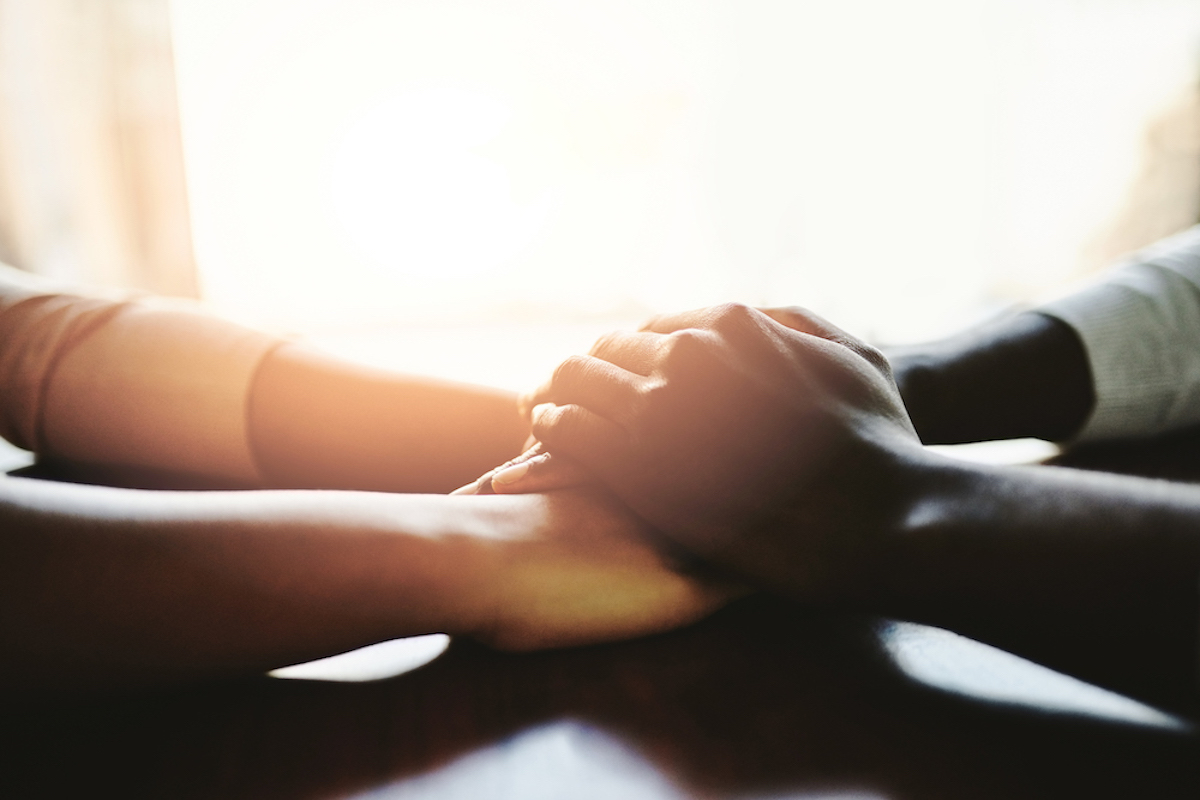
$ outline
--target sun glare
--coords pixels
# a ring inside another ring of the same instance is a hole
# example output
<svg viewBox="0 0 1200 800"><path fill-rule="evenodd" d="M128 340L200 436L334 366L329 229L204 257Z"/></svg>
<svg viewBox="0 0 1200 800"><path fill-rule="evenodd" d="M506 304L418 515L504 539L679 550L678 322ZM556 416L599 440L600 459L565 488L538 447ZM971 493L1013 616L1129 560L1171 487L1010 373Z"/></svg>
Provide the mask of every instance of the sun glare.
<svg viewBox="0 0 1200 800"><path fill-rule="evenodd" d="M517 196L510 169L481 151L500 137L512 115L511 104L496 96L449 88L405 90L386 98L355 120L335 149L331 194L335 217L341 229L371 266L427 295L433 304L451 304L462 284L504 268L535 241L554 207L549 189L525 198Z"/></svg>
<svg viewBox="0 0 1200 800"><path fill-rule="evenodd" d="M1200 6L1179 0L1118 0L1090 5L1067 0L947 0L737 3L730 0L616 0L561 3L544 0L172 0L176 57L196 249L206 298L219 309L257 324L319 336L398 327L631 321L650 313L733 300L810 306L858 335L891 342L938 335L1007 303L1027 300L1091 268L1087 248L1114 218L1137 171L1146 122L1195 79Z"/></svg>

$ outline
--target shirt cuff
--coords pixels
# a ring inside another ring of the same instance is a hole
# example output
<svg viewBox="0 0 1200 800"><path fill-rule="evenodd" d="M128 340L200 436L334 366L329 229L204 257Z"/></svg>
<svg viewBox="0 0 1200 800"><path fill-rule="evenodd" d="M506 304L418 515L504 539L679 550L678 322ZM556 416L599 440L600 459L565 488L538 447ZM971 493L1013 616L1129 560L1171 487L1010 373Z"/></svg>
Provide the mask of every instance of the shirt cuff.
<svg viewBox="0 0 1200 800"><path fill-rule="evenodd" d="M1106 280L1077 293L1034 309L1059 319L1075 328L1085 346L1094 384L1096 406L1077 439L1094 440L1147 436L1200 422L1200 286L1165 264L1137 262L1115 270Z"/></svg>

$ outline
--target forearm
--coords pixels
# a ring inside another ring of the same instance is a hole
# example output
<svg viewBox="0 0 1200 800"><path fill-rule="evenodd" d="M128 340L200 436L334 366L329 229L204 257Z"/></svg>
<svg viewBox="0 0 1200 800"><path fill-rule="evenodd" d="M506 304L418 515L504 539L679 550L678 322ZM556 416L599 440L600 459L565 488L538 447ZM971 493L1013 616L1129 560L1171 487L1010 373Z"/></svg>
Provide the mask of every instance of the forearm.
<svg viewBox="0 0 1200 800"><path fill-rule="evenodd" d="M953 629L1083 678L1167 707L1195 713L1200 705L1200 488L1047 467L991 468L931 459L921 467L922 490L916 493L892 542L888 571L880 573L880 611Z"/></svg>
<svg viewBox="0 0 1200 800"><path fill-rule="evenodd" d="M1071 438L1085 423L1094 403L1092 379L1084 346L1070 326L1050 316L1029 312L1005 318L939 342L892 350L888 354L897 384L914 425L924 444L940 444L1027 437L1059 441Z"/></svg>
<svg viewBox="0 0 1200 800"><path fill-rule="evenodd" d="M259 367L249 391L248 424L250 442L265 483L272 486L419 492L448 492L516 454L528 434L528 424L517 412L515 395L500 390L431 380L353 365L299 345L285 344L271 352Z"/></svg>
<svg viewBox="0 0 1200 800"><path fill-rule="evenodd" d="M149 301L121 302L64 293L62 289L0 265L0 435L48 460L173 472L204 478L204 484L233 487L328 488L446 492L516 454L528 432L511 394L486 388L446 383L361 367L211 316L198 307Z"/></svg>
<svg viewBox="0 0 1200 800"><path fill-rule="evenodd" d="M681 576L653 545L649 527L601 492L580 490L518 496L464 497L344 492L276 491L217 493L140 492L0 478L0 682L11 688L141 682L256 672L406 635L436 632L467 635L506 649L530 649L587 644L645 635L692 622L726 601L730 591Z"/></svg>
<svg viewBox="0 0 1200 800"><path fill-rule="evenodd" d="M0 666L9 685L159 680L256 671L330 654L388 638L430 632L471 633L482 624L492 544L531 524L538 498L503 498L455 498L324 492L152 493L0 479L0 628L5 656Z"/></svg>

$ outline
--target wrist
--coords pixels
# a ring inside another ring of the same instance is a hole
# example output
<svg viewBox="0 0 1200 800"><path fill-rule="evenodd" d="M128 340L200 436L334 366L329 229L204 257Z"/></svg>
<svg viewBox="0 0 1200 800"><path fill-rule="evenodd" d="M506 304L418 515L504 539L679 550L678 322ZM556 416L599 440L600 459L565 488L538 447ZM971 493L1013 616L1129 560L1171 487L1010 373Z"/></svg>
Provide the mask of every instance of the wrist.
<svg viewBox="0 0 1200 800"><path fill-rule="evenodd" d="M909 417L921 441L927 444L939 443L945 436L943 429L951 424L946 415L954 408L944 409L942 401L949 392L941 387L947 380L949 359L931 347L902 349L888 354L894 379Z"/></svg>
<svg viewBox="0 0 1200 800"><path fill-rule="evenodd" d="M774 535L736 538L718 557L752 582L808 603L873 612L881 610L898 589L905 572L900 565L907 556L906 532L916 511L930 494L939 488L938 467L942 460L930 453L908 435L880 432L863 437L840 457L826 462L819 478L794 509L785 527ZM837 498L827 513L812 513L823 501L812 497Z"/></svg>
<svg viewBox="0 0 1200 800"><path fill-rule="evenodd" d="M947 444L994 439L1030 437L1059 441L1073 437L1085 423L1095 402L1089 363L1082 341L1072 327L1052 316L1031 312L1011 316L936 343L894 350L891 359L897 385L917 432L925 444Z"/></svg>
<svg viewBox="0 0 1200 800"><path fill-rule="evenodd" d="M436 632L457 636L477 636L493 627L498 607L503 598L503 565L515 541L520 539L528 525L529 515L520 513L531 499L523 496L449 497L430 495L377 495L402 501L403 507L392 511L403 517L403 530L395 533L390 553L380 553L391 575L383 583L388 598L373 601L384 610L382 635L390 638Z"/></svg>
<svg viewBox="0 0 1200 800"><path fill-rule="evenodd" d="M973 465L937 455L916 444L888 448L888 478L878 482L880 487L872 504L874 535L871 548L863 553L859 568L863 579L859 600L855 604L872 613L888 613L903 607L907 599L929 585L922 534L926 530L946 523L957 503L970 496Z"/></svg>
<svg viewBox="0 0 1200 800"><path fill-rule="evenodd" d="M872 611L893 616L921 619L928 608L938 606L962 591L962 583L971 581L971 564L978 564L985 524L992 514L987 508L989 492L998 479L997 468L953 459L926 451L909 466L906 501L896 510L895 523L886 533L886 544L881 549L881 569L876 573L878 593L873 597Z"/></svg>

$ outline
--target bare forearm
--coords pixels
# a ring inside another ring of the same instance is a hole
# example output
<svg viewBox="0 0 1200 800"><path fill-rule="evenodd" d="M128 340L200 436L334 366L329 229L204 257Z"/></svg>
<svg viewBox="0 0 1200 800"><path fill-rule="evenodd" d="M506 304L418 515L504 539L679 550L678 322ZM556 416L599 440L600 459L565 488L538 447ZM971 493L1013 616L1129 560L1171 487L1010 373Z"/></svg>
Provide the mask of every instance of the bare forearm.
<svg viewBox="0 0 1200 800"><path fill-rule="evenodd" d="M517 496L465 497L345 492L279 491L216 493L149 492L54 484L12 478L0 479L0 682L10 688L157 681L252 672L326 655L394 637L431 632L462 633L503 648L532 649L594 643L660 632L697 619L726 601L730 592L681 576L652 544L649 527L600 491L579 490Z"/></svg>
<svg viewBox="0 0 1200 800"><path fill-rule="evenodd" d="M430 380L361 367L208 315L200 308L143 301L122 303L73 294L0 266L0 435L46 459L77 466L100 465L133 471L163 471L201 478L201 485L233 487L328 488L445 493L517 453L528 432L511 394L491 389Z"/></svg>
<svg viewBox="0 0 1200 800"><path fill-rule="evenodd" d="M268 486L420 492L448 492L516 454L528 434L528 424L517 412L515 396L500 390L441 382L356 366L298 345L286 344L273 351L259 367L250 390L248 418L249 435L258 465Z"/></svg>
<svg viewBox="0 0 1200 800"><path fill-rule="evenodd" d="M262 670L404 635L440 631L471 633L478 587L471 585L489 538L507 531L513 508L439 497L316 492L148 493L7 479L0 481L0 594L0 634L5 640L2 670L18 685L155 680Z"/></svg>
<svg viewBox="0 0 1200 800"><path fill-rule="evenodd" d="M990 468L939 462L925 468L926 486L902 523L891 568L881 579L891 593L880 603L886 612L950 628L1100 684L1168 707L1195 713L1200 706L1198 664L1200 629L1200 488L1046 467Z"/></svg>

